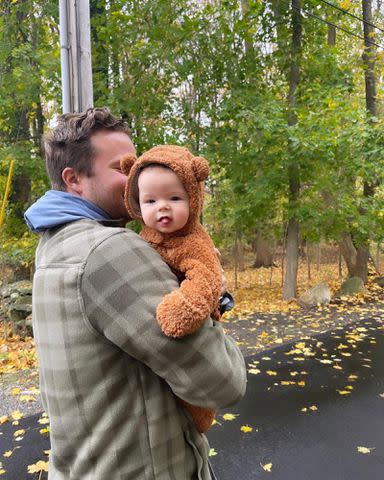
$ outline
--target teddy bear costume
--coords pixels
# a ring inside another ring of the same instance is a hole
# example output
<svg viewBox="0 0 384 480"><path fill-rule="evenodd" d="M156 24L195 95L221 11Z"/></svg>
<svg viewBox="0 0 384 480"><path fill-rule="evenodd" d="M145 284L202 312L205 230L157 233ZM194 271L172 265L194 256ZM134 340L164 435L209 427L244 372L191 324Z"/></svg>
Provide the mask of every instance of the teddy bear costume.
<svg viewBox="0 0 384 480"><path fill-rule="evenodd" d="M163 332L168 336L180 338L198 330L209 316L219 319L218 309L221 286L221 266L214 250L213 242L200 223L199 220L203 205L204 189L203 181L208 177L209 169L208 162L202 157L194 156L185 148L172 145L164 145L152 148L137 159L129 154L121 160L121 169L128 177L125 193L125 203L131 217L142 221L139 203L138 178L140 173L146 166L155 164L169 168L176 173L188 194L190 211L187 223L182 229L172 233L162 233L144 225L140 235L156 249L165 261L182 281L179 289L165 296L157 309L157 320ZM190 413L199 432L204 432L209 429L214 418L215 412L207 408L192 406L181 400L182 404Z"/></svg>

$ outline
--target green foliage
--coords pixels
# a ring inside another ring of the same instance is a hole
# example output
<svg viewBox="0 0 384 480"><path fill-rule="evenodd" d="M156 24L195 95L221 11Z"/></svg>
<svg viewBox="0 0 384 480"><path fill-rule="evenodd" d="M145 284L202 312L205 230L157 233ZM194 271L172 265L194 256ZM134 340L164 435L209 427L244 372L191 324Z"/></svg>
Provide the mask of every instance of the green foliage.
<svg viewBox="0 0 384 480"><path fill-rule="evenodd" d="M211 192L204 214L205 223L219 245L230 244L239 232L244 240L253 240L255 229L282 239L289 218L295 217L300 223L301 236L313 242L323 239L337 241L344 232L350 231L355 239L383 241L383 178L384 172L383 85L377 84L379 119L369 119L366 114L362 54L363 46L359 39L337 30L335 46L327 43L327 25L307 15L302 16L302 44L298 58L300 77L296 95L297 125L288 128L288 98L292 34L291 3L276 0L258 1L191 2L186 0L91 0L91 19L95 104L108 106L128 121L139 153L155 144L180 143L209 158L212 172L207 187ZM2 193L10 156L16 159L16 175L27 175L31 180L30 201L44 191L46 180L39 145L41 134L60 108L60 71L56 1L19 0L0 17L0 188ZM302 8L353 32L360 31L358 21L314 0L304 0ZM294 202L289 196L289 169L293 164L298 168L300 191ZM12 200L6 230L8 236L17 230L20 237L24 230L16 221L17 209ZM349 11L361 17L360 2L353 0L344 4ZM384 56L380 52L376 64L377 72L384 67ZM376 11L374 21L380 25L383 14ZM365 195L366 186L374 186L373 196ZM375 41L384 43L383 35L378 33Z"/></svg>

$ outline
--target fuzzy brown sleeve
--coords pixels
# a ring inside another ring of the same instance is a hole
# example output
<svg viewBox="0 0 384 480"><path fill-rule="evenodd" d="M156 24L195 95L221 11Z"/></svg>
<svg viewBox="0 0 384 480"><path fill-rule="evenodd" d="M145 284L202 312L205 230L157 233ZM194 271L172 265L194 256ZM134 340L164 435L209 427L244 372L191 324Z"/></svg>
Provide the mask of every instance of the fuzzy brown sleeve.
<svg viewBox="0 0 384 480"><path fill-rule="evenodd" d="M188 235L183 243L165 252L159 251L169 265L183 273L186 279L181 282L179 289L165 296L157 309L157 320L163 332L168 336L179 338L197 331L210 315L214 316L217 311L221 286L221 268L208 235Z"/></svg>

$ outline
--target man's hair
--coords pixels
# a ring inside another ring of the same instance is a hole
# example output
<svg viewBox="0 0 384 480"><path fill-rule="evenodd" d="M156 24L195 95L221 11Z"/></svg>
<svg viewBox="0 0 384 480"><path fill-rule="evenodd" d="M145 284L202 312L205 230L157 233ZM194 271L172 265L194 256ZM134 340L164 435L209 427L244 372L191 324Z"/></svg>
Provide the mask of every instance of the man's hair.
<svg viewBox="0 0 384 480"><path fill-rule="evenodd" d="M68 113L59 117L57 126L43 137L43 145L47 170L53 189L58 190L66 191L66 186L62 178L62 173L65 168L71 167L78 173L84 174L89 177L93 172L93 162L94 152L90 140L93 134L100 131L122 132L130 136L130 131L124 120L113 116L108 108L90 108L86 112L80 113Z"/></svg>

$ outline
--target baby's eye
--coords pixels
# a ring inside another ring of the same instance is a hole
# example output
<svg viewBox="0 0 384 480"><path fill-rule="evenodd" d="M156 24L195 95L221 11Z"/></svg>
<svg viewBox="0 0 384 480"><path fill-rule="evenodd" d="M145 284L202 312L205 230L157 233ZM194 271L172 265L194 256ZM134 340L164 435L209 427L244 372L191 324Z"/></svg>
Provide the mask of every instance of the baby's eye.
<svg viewBox="0 0 384 480"><path fill-rule="evenodd" d="M155 203L155 200L153 199L149 199L144 202L147 203L151 204Z"/></svg>
<svg viewBox="0 0 384 480"><path fill-rule="evenodd" d="M172 196L171 199L172 201L176 201L181 200L181 197L177 196Z"/></svg>

